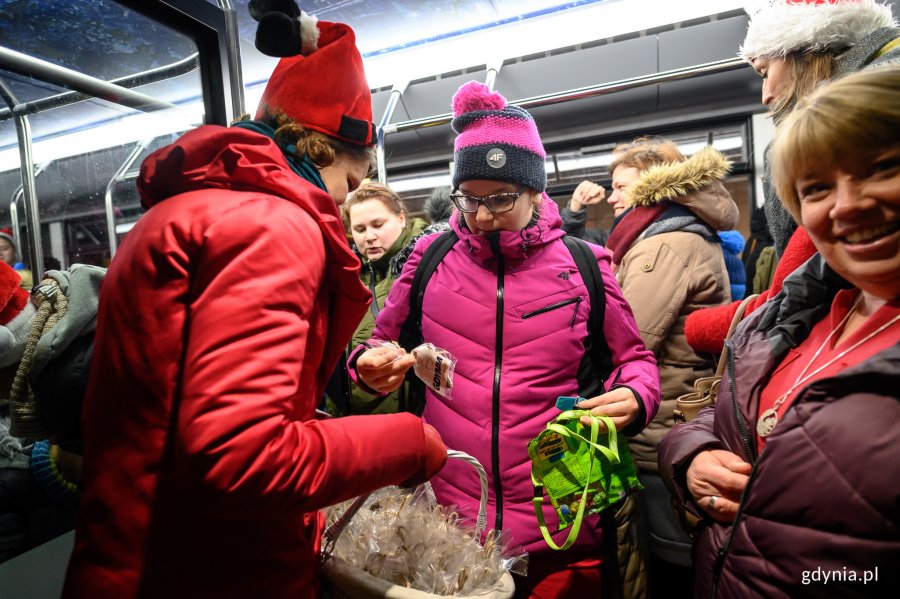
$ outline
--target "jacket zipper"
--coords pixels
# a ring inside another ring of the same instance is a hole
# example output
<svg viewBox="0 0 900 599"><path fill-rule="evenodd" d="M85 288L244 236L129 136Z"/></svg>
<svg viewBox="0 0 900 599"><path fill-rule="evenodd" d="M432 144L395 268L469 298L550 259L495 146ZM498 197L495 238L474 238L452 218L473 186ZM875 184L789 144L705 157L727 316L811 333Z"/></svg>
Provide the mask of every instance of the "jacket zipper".
<svg viewBox="0 0 900 599"><path fill-rule="evenodd" d="M737 405L736 392L736 386L734 380L734 360L733 356L734 350L732 342L728 340L725 345L729 347L729 359L728 366L733 406L739 430L744 444L752 461L752 466L747 483L742 493L734 521L722 547L718 550L716 560L713 567L712 599L717 596L718 586L724 566L724 561L727 556L740 520L743 515L744 508L755 479L759 458L744 427L743 419ZM788 412L798 404L808 390L821 381L821 380L811 382L799 390L794 400L788 408Z"/></svg>
<svg viewBox="0 0 900 599"><path fill-rule="evenodd" d="M752 464L747 484L742 493L735 519L723 544L718 551L713 570L712 598L717 596L718 586L722 571L724 567L724 562L730 548L737 525L743 514L744 506L753 482L758 462L758 458L748 433L748 428L744 421L738 406L736 391L734 350L733 341L729 340L725 342L728 350L728 368L730 388L732 397L732 404L741 438Z"/></svg>
<svg viewBox="0 0 900 599"><path fill-rule="evenodd" d="M729 340L725 342L728 349L728 368L730 388L732 396L733 409L735 413L737 424L741 438L750 459L755 464L757 456L748 432L748 428L739 409L737 399L735 377L735 370L734 347L732 341Z"/></svg>
<svg viewBox="0 0 900 599"><path fill-rule="evenodd" d="M370 306L370 309L373 315L376 319L380 311L380 309L377 303L376 284L375 274L374 267L370 264L370 268L369 287L372 297L372 302Z"/></svg>
<svg viewBox="0 0 900 599"><path fill-rule="evenodd" d="M495 359L492 396L492 468L495 497L495 530L502 531L503 509L503 499L500 475L499 444L500 422L500 386L502 365L504 298L505 260L499 246L499 239L494 236L491 240L491 246L497 257L496 323L495 328Z"/></svg>
<svg viewBox="0 0 900 599"><path fill-rule="evenodd" d="M577 297L568 299L523 314L522 319L526 319L575 303L576 306L570 321L570 327L574 327L575 322L578 310L583 299L580 295Z"/></svg>
<svg viewBox="0 0 900 599"><path fill-rule="evenodd" d="M748 478L748 481L741 496L735 519L727 536L722 546L718 551L714 564L713 569L712 599L717 598L718 586L722 572L724 568L724 562L728 553L740 520L743 515L743 510L754 481L754 477L757 468L758 460L754 460L752 468Z"/></svg>

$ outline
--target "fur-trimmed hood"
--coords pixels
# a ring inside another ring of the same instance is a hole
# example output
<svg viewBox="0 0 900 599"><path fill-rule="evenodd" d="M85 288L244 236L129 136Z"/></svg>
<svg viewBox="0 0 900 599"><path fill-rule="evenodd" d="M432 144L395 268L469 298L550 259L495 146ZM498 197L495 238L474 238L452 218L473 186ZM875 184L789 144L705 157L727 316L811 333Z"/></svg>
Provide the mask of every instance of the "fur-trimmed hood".
<svg viewBox="0 0 900 599"><path fill-rule="evenodd" d="M652 206L666 200L687 208L716 230L727 230L735 228L738 222L738 209L722 182L731 167L731 161L709 145L683 162L655 166L643 171L640 177L630 188L630 206Z"/></svg>

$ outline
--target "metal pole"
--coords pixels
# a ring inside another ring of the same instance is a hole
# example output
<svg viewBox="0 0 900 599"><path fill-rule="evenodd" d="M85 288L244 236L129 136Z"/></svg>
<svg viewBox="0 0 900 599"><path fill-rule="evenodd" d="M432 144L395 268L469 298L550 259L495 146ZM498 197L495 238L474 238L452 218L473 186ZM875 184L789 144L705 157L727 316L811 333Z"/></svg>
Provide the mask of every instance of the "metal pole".
<svg viewBox="0 0 900 599"><path fill-rule="evenodd" d="M378 175L378 180L383 184L387 184L385 152L385 130L391 119L398 103L403 93L408 85L408 80L402 83L394 85L384 113L377 131L376 155Z"/></svg>
<svg viewBox="0 0 900 599"><path fill-rule="evenodd" d="M18 216L18 203L21 199L24 193L24 185L20 185L13 194L11 198L9 210L10 213L11 227L14 233L14 241L16 253L18 256L21 250L21 246L18 241L20 234L20 226ZM46 169L50 163L42 165L35 166L34 172L35 184L37 179Z"/></svg>
<svg viewBox="0 0 900 599"><path fill-rule="evenodd" d="M224 11L226 28L226 42L228 57L229 75L234 119L240 119L245 112L240 43L236 14L231 0L218 0L218 5Z"/></svg>
<svg viewBox="0 0 900 599"><path fill-rule="evenodd" d="M39 280L43 272L43 255L40 232L40 225L32 151L32 146L30 125L26 116L16 115L15 120L20 156L20 169L22 181L22 186L25 199L27 236L29 241L28 256L31 270L34 274L34 280ZM0 95L14 113L18 101L4 82L0 79ZM18 236L18 229L13 232ZM18 220L16 212L16 226Z"/></svg>
<svg viewBox="0 0 900 599"><path fill-rule="evenodd" d="M152 142L154 138L150 138L137 143L135 147L123 163L110 181L106 188L105 195L105 209L110 249L110 260L114 257L117 251L118 243L115 220L113 200L113 192L116 184L125 179L125 174L143 152Z"/></svg>
<svg viewBox="0 0 900 599"><path fill-rule="evenodd" d="M128 88L136 87L180 76L199 69L199 54L195 52L186 58L170 64L134 74L111 80L109 83ZM54 108L60 107L95 98L94 96L73 91L69 91L37 100L23 103L16 107L16 111L20 114L31 114ZM12 109L5 108L0 111L0 122L13 117Z"/></svg>
<svg viewBox="0 0 900 599"><path fill-rule="evenodd" d="M16 203L13 201L10 205L10 213L11 225L14 235L14 246L15 252L18 256L21 251L21 244L19 244L18 239L20 235L20 228L18 216L18 211Z"/></svg>
<svg viewBox="0 0 900 599"><path fill-rule="evenodd" d="M141 93L50 63L4 47L0 45L0 67L27 76L32 76L43 81L58 84L89 95L125 106L145 111L174 108L174 104L161 101ZM15 112L14 105L9 108Z"/></svg>
<svg viewBox="0 0 900 599"><path fill-rule="evenodd" d="M494 91L495 82L503 63L503 59L498 59L488 63L485 83L490 90Z"/></svg>
<svg viewBox="0 0 900 599"><path fill-rule="evenodd" d="M11 204L17 204L22 197L24 188L21 184L13 194L11 198ZM44 164L36 165L34 169L34 173L35 179L41 175L49 166L53 162L51 161Z"/></svg>
<svg viewBox="0 0 900 599"><path fill-rule="evenodd" d="M687 79L699 76L720 73L747 67L747 63L742 58L734 58L642 76L560 92L541 95L514 101L510 103L527 109L580 99L611 94L616 92ZM426 127L447 124L452 120L452 114L445 114L413 120L385 126L384 134L388 134L413 130Z"/></svg>

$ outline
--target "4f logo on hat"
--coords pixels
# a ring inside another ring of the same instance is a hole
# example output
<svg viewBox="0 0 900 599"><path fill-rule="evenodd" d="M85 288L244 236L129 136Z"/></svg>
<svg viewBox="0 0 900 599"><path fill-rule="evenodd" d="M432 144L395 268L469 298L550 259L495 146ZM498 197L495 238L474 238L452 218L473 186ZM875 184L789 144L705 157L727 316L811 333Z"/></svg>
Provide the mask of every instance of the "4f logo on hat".
<svg viewBox="0 0 900 599"><path fill-rule="evenodd" d="M506 163L507 158L505 153L502 149L496 148L490 149L487 154L487 162L490 167L497 169L502 168Z"/></svg>

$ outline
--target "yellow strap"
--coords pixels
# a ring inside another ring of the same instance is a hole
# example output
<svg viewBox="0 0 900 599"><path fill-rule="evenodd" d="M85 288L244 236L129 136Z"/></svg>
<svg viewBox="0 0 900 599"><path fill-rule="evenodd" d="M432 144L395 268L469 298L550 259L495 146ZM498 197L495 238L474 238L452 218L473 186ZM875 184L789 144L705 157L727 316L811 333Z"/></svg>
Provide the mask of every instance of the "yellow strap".
<svg viewBox="0 0 900 599"><path fill-rule="evenodd" d="M875 57L876 59L896 48L900 47L900 36L885 45L876 53Z"/></svg>
<svg viewBox="0 0 900 599"><path fill-rule="evenodd" d="M554 550L567 550L576 542L579 533L583 518L595 461L594 452L590 452L589 467L587 477L588 481L584 488L575 519L563 544L559 547L553 540L548 529L543 515L542 506L543 502L542 483L538 480L536 464L532 463L532 479L534 490L533 505L542 535L546 543ZM606 416L599 417L591 415L592 424L589 443L596 445L599 429L599 422L603 421L609 427L614 428L610 418Z"/></svg>

